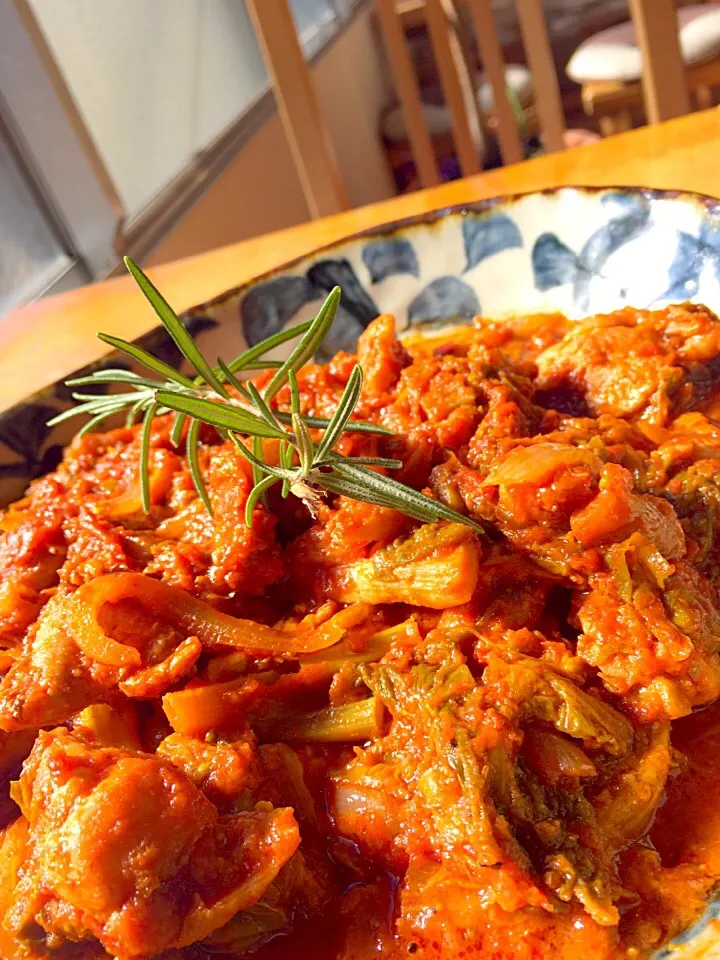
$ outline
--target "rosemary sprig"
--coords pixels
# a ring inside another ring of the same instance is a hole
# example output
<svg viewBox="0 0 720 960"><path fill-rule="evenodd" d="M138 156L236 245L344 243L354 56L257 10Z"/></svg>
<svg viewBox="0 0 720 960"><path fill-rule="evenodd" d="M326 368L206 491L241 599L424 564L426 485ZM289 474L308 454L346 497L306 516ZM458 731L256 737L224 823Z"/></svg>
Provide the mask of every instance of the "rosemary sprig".
<svg viewBox="0 0 720 960"><path fill-rule="evenodd" d="M102 384L123 385L127 392L108 395L76 392L72 395L80 404L48 421L51 426L83 413L91 418L79 433L86 433L117 413L125 413L129 426L142 414L140 469L142 504L146 513L151 509L150 453L153 418L170 411L176 412L170 440L178 446L184 434L189 468L195 487L208 512L212 513L211 502L203 479L199 451L200 424L214 427L224 439L229 439L252 467L254 484L246 504L246 523L251 526L255 507L273 485L282 482L282 497L294 493L315 514L321 500L328 492L391 508L423 522L446 520L462 523L482 532L474 521L439 502L377 471L402 468L400 460L378 457L344 457L334 450L344 432L393 435L383 427L351 419L362 390L362 368L354 366L332 419L303 415L296 373L313 357L332 325L340 299L340 287L333 288L314 320L280 332L245 351L229 363L210 364L163 296L136 264L126 257L126 265L180 351L196 372L195 378L189 378L135 344L104 334L97 335L107 344L128 356L160 379L117 368L101 370L66 382L73 387ZM259 369L275 370L262 394L250 380L241 381L236 374ZM300 335L301 339L284 362L270 361L265 355L276 347ZM270 405L284 385L289 385L292 406L289 414ZM263 454L263 439L278 440L278 463L268 463ZM324 431L316 443L311 433L314 428Z"/></svg>

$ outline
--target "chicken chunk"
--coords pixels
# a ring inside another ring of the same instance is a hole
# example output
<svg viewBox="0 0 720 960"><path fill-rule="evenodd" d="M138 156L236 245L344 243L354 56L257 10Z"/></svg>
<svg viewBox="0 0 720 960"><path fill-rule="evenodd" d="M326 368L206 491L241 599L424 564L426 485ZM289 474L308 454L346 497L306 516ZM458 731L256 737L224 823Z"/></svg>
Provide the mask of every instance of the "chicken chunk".
<svg viewBox="0 0 720 960"><path fill-rule="evenodd" d="M715 359L720 353L720 320L705 307L684 303L654 312L625 309L612 314L593 317L574 326L561 342L548 348L537 357L538 375L537 384L540 390L565 391L579 396L594 417L605 413L631 417L636 416L663 425L672 409L683 409L694 399L702 397L702 385L693 383L692 375L695 370Z"/></svg>
<svg viewBox="0 0 720 960"><path fill-rule="evenodd" d="M108 698L119 678L119 670L100 664L93 665L81 652L66 630L60 613L58 600L54 598L45 608L39 620L29 631L23 652L0 683L0 730L13 731L65 722L73 714L94 703L102 702Z"/></svg>
<svg viewBox="0 0 720 960"><path fill-rule="evenodd" d="M98 746L80 735L61 729L41 734L15 788L15 797L28 824L28 838L15 889L0 923L17 944L13 959L23 957L24 944L42 932L50 946L56 933L77 940L99 941L113 956L123 959L150 957L172 946L182 947L205 937L259 898L300 843L297 826L290 810L266 810L220 817L216 809L181 771L159 758L133 751Z"/></svg>
<svg viewBox="0 0 720 960"><path fill-rule="evenodd" d="M591 585L576 612L583 631L578 639L577 653L597 670L608 691L625 698L627 707L644 720L676 718L688 714L693 707L710 702L720 694L720 615L712 587L689 563L682 561L666 570L661 586L629 568L624 573L601 574L591 579Z"/></svg>

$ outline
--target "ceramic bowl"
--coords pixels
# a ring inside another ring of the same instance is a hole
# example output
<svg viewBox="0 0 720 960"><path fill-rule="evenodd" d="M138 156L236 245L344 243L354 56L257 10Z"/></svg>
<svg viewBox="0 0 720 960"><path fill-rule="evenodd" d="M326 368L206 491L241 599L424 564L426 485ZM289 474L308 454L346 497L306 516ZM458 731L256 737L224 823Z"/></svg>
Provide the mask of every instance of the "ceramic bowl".
<svg viewBox="0 0 720 960"><path fill-rule="evenodd" d="M328 357L340 349L353 349L360 331L380 313L393 313L400 332L421 331L430 335L448 324L467 323L476 315L497 316L558 311L577 318L626 306L644 308L688 300L701 302L720 314L720 201L698 195L623 187L598 189L570 188L480 202L378 227L315 252L186 312L182 318L208 357L231 356L275 332L312 316L330 289L338 283L343 289L342 305L323 350ZM54 468L78 423L72 421L50 430L45 421L72 403L68 387L58 382L0 415L0 504L21 496L29 480ZM720 956L719 903L710 905L701 921L657 957ZM176 366L179 353L161 327L139 339L142 346ZM114 354L84 371L128 363ZM138 309L147 309L138 292Z"/></svg>

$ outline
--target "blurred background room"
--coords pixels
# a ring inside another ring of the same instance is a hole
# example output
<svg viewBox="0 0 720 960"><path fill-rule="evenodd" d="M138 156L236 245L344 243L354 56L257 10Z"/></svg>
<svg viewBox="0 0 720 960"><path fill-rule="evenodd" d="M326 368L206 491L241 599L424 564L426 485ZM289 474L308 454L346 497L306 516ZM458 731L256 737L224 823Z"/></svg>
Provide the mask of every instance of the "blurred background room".
<svg viewBox="0 0 720 960"><path fill-rule="evenodd" d="M150 267L330 214L549 152L580 147L636 127L714 105L720 80L720 3L663 0L313 0L0 0L0 316L45 294L59 292L116 274L126 253Z"/></svg>

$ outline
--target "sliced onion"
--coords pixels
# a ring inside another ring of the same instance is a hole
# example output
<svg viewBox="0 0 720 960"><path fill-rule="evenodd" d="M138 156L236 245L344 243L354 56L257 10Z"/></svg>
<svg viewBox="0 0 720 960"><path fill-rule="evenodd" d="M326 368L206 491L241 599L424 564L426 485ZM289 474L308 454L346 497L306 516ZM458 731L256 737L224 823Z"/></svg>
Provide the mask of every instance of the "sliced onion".
<svg viewBox="0 0 720 960"><path fill-rule="evenodd" d="M563 778L582 778L595 776L598 770L582 749L569 738L552 731L530 728L525 733L522 751L525 758L534 771L553 785Z"/></svg>
<svg viewBox="0 0 720 960"><path fill-rule="evenodd" d="M597 474L602 468L602 462L596 455L586 449L564 444L548 442L515 447L492 469L484 481L485 485L508 485L527 484L540 485L546 482L562 468L583 465L590 467Z"/></svg>
<svg viewBox="0 0 720 960"><path fill-rule="evenodd" d="M65 620L68 631L83 652L97 662L116 667L137 667L141 665L140 651L133 646L119 643L106 634L98 620L104 604L114 604L126 599L135 599L152 614L172 624L186 636L198 636L206 650L239 648L258 656L278 656L310 653L337 643L344 634L345 627L334 618L317 628L295 632L289 627L279 629L225 614L183 590L142 574L124 572L104 575L83 585L66 601Z"/></svg>
<svg viewBox="0 0 720 960"><path fill-rule="evenodd" d="M366 838L369 824L372 823L376 832L381 824L384 840L391 840L400 830L399 815L400 802L380 790L368 785L347 782L338 784L332 793L331 810L336 828L345 835Z"/></svg>

